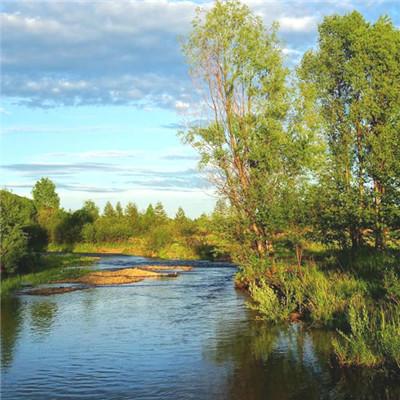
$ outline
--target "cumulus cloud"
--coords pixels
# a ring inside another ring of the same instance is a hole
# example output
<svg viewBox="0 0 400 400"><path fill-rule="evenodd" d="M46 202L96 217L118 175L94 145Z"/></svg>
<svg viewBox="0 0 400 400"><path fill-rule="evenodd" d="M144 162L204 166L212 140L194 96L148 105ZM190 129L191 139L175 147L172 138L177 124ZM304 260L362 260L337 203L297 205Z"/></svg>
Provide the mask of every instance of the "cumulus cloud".
<svg viewBox="0 0 400 400"><path fill-rule="evenodd" d="M18 103L34 107L45 107L94 104L111 105L130 104L140 107L160 107L185 112L196 101L192 97L194 93L180 48L178 36L187 34L198 3L205 7L210 7L213 1L177 0L144 0L90 1L81 0L41 1L7 0L2 3L0 18L2 41L2 94ZM317 23L327 14L347 12L356 7L374 20L379 14L388 13L396 16L396 0L340 0L336 1L294 0L283 1L244 0L268 25L275 21L280 22L282 39L290 51L286 52L288 59L297 61L302 52L315 43Z"/></svg>
<svg viewBox="0 0 400 400"><path fill-rule="evenodd" d="M279 25L283 32L309 32L314 30L316 26L317 19L313 16L306 16L302 17L283 17L278 20Z"/></svg>
<svg viewBox="0 0 400 400"><path fill-rule="evenodd" d="M30 106L50 107L56 105L115 104L134 104L140 106L152 106L182 109L189 107L188 82L185 78L186 70L177 40L178 36L187 31L194 12L195 4L187 1L179 2L163 0L153 1L134 1L122 0L118 2L58 1L28 2L18 1L5 2L0 18L3 40L2 47L3 95L14 98L20 103Z"/></svg>

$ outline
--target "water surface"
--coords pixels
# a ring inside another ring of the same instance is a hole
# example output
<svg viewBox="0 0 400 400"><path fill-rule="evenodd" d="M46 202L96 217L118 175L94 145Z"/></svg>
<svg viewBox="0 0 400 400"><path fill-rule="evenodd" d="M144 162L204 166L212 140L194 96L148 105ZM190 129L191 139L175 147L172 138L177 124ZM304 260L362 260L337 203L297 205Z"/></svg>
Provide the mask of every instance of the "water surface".
<svg viewBox="0 0 400 400"><path fill-rule="evenodd" d="M248 400L269 399L273 400L300 399L400 399L400 383L383 375L366 371L344 371L333 367L330 362L330 333L307 329L299 324L288 327L272 327L255 319L245 306L246 297L233 288L234 267L227 264L192 262L195 268L173 279L149 280L130 285L97 288L51 296L20 296L2 302L1 354L2 399L175 399L239 399ZM139 257L125 256L104 256L94 268L109 269L157 262Z"/></svg>

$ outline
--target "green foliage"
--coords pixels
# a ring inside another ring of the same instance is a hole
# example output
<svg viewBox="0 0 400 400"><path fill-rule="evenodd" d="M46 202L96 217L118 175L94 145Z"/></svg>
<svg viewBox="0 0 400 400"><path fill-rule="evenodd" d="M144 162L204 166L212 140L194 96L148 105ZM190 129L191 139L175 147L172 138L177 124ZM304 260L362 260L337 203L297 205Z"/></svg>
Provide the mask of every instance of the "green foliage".
<svg viewBox="0 0 400 400"><path fill-rule="evenodd" d="M28 255L28 251L27 240L26 236L21 228L17 226L12 226L2 232L1 249L1 268L9 274L15 272L20 266L25 257Z"/></svg>
<svg viewBox="0 0 400 400"><path fill-rule="evenodd" d="M363 282L349 275L337 272L329 273L322 271L313 264L308 264L300 268L281 263L275 263L267 274L262 274L263 267L254 267L253 272L254 276L250 288L250 292L257 305L254 307L262 314L263 318L275 320L276 316L265 315L266 307L258 300L263 297L263 291L267 292L265 295L268 299L273 291L280 305L277 309L277 313L281 315L281 319L288 319L291 312L299 313L302 317L319 326L329 327L344 325L346 321L345 312L347 306L352 299L358 296L363 296L368 290Z"/></svg>
<svg viewBox="0 0 400 400"><path fill-rule="evenodd" d="M159 226L154 226L151 231L147 232L146 238L147 248L152 252L156 254L162 249L173 242L173 236L172 227L168 225L161 225Z"/></svg>
<svg viewBox="0 0 400 400"><path fill-rule="evenodd" d="M295 311L297 306L292 297L292 293L286 292L287 296L281 296L275 292L275 291L265 280L261 280L256 284L252 283L250 287L250 293L254 303L248 302L249 307L257 311L260 315L262 319L274 322L287 321L291 313ZM290 285L285 288L290 290Z"/></svg>
<svg viewBox="0 0 400 400"><path fill-rule="evenodd" d="M315 99L322 118L321 128L328 146L327 161L319 179L319 185L312 190L314 222L321 232L321 237L330 242L337 242L342 246L360 247L370 240L365 235L367 230L373 230L375 245L379 249L386 245L388 227L398 229L399 203L398 199L400 158L400 143L398 139L400 103L400 32L387 17L380 17L375 24L368 23L357 11L343 16L335 15L326 17L319 27L319 46L317 50L306 52L299 73L303 81L314 86Z"/></svg>
<svg viewBox="0 0 400 400"><path fill-rule="evenodd" d="M103 215L105 217L112 218L117 216L116 212L113 207L111 203L108 201L105 206L104 208Z"/></svg>
<svg viewBox="0 0 400 400"><path fill-rule="evenodd" d="M400 369L400 310L398 306L385 309L368 309L365 305L361 305L354 302L348 307L348 317L350 329L350 333L339 332L339 337L334 340L333 344L336 355L341 365L376 367L385 363L396 367Z"/></svg>
<svg viewBox="0 0 400 400"><path fill-rule="evenodd" d="M85 207L81 209L71 213L63 213L55 229L54 243L71 245L82 240L83 236L82 231L84 226L88 224L93 222L93 214L90 209L88 211Z"/></svg>
<svg viewBox="0 0 400 400"><path fill-rule="evenodd" d="M0 215L1 237L0 249L1 271L9 274L29 267L32 261L35 257L35 253L42 251L47 244L47 236L36 222L36 211L32 201L14 194L5 190L0 190Z"/></svg>
<svg viewBox="0 0 400 400"><path fill-rule="evenodd" d="M41 178L35 185L32 191L33 200L36 208L39 210L44 209L42 208L58 209L60 205L60 200L58 195L55 190L56 188L55 184L48 178Z"/></svg>
<svg viewBox="0 0 400 400"><path fill-rule="evenodd" d="M389 302L393 302L395 305L400 306L400 274L396 274L393 270L388 270L384 275L383 282L383 286L386 292L385 294Z"/></svg>
<svg viewBox="0 0 400 400"><path fill-rule="evenodd" d="M35 286L41 284L50 283L54 281L79 277L89 272L83 267L91 265L97 260L97 258L91 257L83 257L75 255L47 255L36 262L38 263L35 267L36 272L20 275L15 275L2 280L1 283L1 297L9 295L14 291L20 289L23 285L27 284ZM82 267L80 268L70 268L72 267Z"/></svg>
<svg viewBox="0 0 400 400"><path fill-rule="evenodd" d="M99 218L100 212L99 214L99 209L95 203L91 200L86 200L83 205L82 210L86 215L90 216L90 222L92 222Z"/></svg>
<svg viewBox="0 0 400 400"><path fill-rule="evenodd" d="M244 263L254 254L260 257L272 252L277 231L289 228L296 233L295 246L298 251L302 229L296 230L294 226L301 216L303 186L312 176L311 169L317 165L316 156L321 147L315 133L318 119L312 99L312 87L304 82L296 87L289 87L287 80L288 70L284 67L282 54L277 37L277 25L267 29L260 18L251 13L248 7L235 0L215 2L214 7L203 14L200 10L193 22L193 29L183 48L194 78L199 80L199 87L203 88L210 107L207 124L194 125L180 135L198 151L201 157L200 166L216 172L212 178L222 198L229 202L233 223L229 225L225 236L234 238L238 248L231 246L230 252L237 262Z"/></svg>

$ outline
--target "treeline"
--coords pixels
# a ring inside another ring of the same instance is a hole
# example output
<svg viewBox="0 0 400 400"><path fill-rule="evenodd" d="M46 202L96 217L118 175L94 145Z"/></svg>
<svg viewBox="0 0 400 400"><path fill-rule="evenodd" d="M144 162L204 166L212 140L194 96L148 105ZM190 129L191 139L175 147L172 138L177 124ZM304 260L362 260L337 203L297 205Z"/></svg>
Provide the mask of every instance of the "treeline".
<svg viewBox="0 0 400 400"><path fill-rule="evenodd" d="M400 217L400 33L387 16L369 24L358 12L326 17L319 26L318 48L307 51L293 74L285 67L282 48L277 38L277 26L266 29L261 19L238 1L219 1L207 12L199 11L184 49L193 77L203 89L209 106L208 123L196 124L182 134L184 140L196 148L202 157L201 165L208 168L221 195L230 205L236 227L230 231L237 243L245 244L240 249L252 249L252 254L260 258L273 254L275 245L285 236L295 245L300 246L303 240L309 238L343 249L357 250L366 246L380 250L398 245ZM244 256L241 251L238 257L242 266L253 257L250 253Z"/></svg>
<svg viewBox="0 0 400 400"><path fill-rule="evenodd" d="M236 0L217 1L211 9L197 11L192 30L183 47L197 90L202 89L206 109L201 124L195 123L180 135L198 151L201 157L201 167L206 168L227 206L220 233L231 246L229 252L240 267L237 284L248 289L260 314L269 321L297 319L309 320L315 324L343 329L342 334L334 344L338 361L344 365L388 365L400 368L400 267L400 31L386 15L371 24L359 12L325 17L318 28L318 45L306 52L298 66L290 70L285 66L282 46L278 39L278 25L268 26L245 5Z"/></svg>
<svg viewBox="0 0 400 400"><path fill-rule="evenodd" d="M157 256L168 258L205 258L209 259L221 256L222 248L218 238L212 234L212 228L218 219L218 211L211 216L203 215L195 219L188 218L183 209L179 208L174 218L169 218L161 202L151 204L142 212L132 201L123 208L119 201L114 206L108 201L103 211L91 200L85 201L83 207L75 211L68 211L60 207L60 200L54 183L48 178L42 178L34 186L32 192L32 200L14 194L5 190L0 191L2 236L1 245L1 268L4 273L23 272L33 269L39 254L49 248L53 250L72 251L76 248L94 252L100 249L118 249L138 255Z"/></svg>

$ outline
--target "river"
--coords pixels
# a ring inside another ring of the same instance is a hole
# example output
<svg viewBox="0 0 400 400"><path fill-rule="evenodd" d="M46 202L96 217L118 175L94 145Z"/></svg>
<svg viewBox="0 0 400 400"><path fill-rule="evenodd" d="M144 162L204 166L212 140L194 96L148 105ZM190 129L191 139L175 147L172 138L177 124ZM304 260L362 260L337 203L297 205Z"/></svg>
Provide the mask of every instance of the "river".
<svg viewBox="0 0 400 400"><path fill-rule="evenodd" d="M400 383L379 373L335 369L330 360L330 333L319 330L311 330L300 324L273 328L264 322L255 320L255 314L246 308L246 296L234 289L233 280L236 269L229 264L201 262L183 262L195 266L192 271L180 273L179 277L159 280L146 280L132 285L103 287L51 296L33 296L21 295L2 302L1 357L2 399L81 399L171 399L175 400L230 399L250 400L267 399L274 400L297 399L302 400L325 399L400 399ZM93 268L105 269L120 268L157 262L134 256L104 256Z"/></svg>

